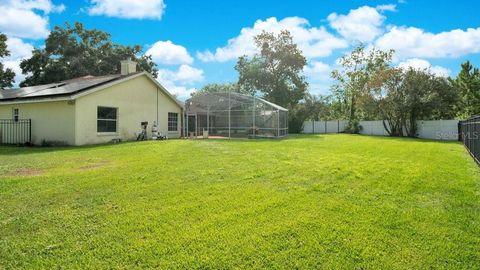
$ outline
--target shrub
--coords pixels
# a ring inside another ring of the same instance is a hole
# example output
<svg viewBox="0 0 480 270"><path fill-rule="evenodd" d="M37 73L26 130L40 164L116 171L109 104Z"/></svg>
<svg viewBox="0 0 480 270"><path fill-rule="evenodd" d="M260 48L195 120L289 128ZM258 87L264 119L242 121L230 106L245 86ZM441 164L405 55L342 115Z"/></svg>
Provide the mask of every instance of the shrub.
<svg viewBox="0 0 480 270"><path fill-rule="evenodd" d="M360 124L358 119L350 119L348 123L347 124L345 131L346 133L357 134L362 130L362 126Z"/></svg>

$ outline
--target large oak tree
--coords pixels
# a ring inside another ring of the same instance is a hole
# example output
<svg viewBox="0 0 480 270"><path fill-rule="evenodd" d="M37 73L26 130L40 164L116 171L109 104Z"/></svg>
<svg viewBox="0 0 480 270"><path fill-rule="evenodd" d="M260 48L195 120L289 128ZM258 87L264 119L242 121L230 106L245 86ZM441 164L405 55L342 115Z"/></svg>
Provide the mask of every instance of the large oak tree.
<svg viewBox="0 0 480 270"><path fill-rule="evenodd" d="M263 94L264 98L272 102L285 107L293 107L306 96L308 84L302 74L303 69L306 65L306 59L295 43L289 31L283 30L277 35L265 31L255 37L254 40L259 52L252 57L243 56L239 58L235 68L239 74L239 86L251 92L257 91Z"/></svg>
<svg viewBox="0 0 480 270"><path fill-rule="evenodd" d="M295 133L300 132L304 121L308 115L305 114L304 106L299 106L301 101L305 99L307 92L308 85L302 71L308 62L298 47L294 42L290 32L286 30L283 30L277 35L265 31L254 37L254 43L260 52L251 57L243 56L239 58L235 68L239 74L238 86L245 92L256 93L261 93L265 99L289 109L289 127L290 131Z"/></svg>
<svg viewBox="0 0 480 270"><path fill-rule="evenodd" d="M120 72L120 60L131 59L137 61L137 69L149 72L155 77L157 76L157 70L150 56L141 55L142 47L138 45L130 46L119 45L112 42L110 34L96 29L88 30L81 23L77 22L72 26L66 23L64 27L56 26L45 41L45 48L35 48L31 58L23 60L20 65L24 74L28 75L20 85L27 86L51 83L83 76L88 75L100 76L101 75L116 74Z"/></svg>

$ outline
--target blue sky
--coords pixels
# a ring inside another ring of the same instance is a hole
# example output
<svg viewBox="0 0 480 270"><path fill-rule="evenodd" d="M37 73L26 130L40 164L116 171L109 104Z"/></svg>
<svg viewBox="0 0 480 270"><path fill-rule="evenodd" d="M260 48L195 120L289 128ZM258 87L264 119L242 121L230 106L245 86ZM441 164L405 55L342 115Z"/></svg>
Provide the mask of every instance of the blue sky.
<svg viewBox="0 0 480 270"><path fill-rule="evenodd" d="M5 63L19 73L18 62L23 58L29 57L32 48L42 46L45 38L53 27L68 22L80 21L88 28L96 28L111 33L113 41L127 45L139 44L144 47L145 53L152 54L160 70L159 81L182 99L206 83L235 81L237 77L234 67L237 57L244 54L250 55L256 52L251 40L255 34L265 30L277 32L281 29L289 29L309 61L304 71L310 84L310 92L314 94L328 94L331 81L328 74L336 67L336 60L360 42L383 49L397 49L394 65L405 67L428 68L440 76L455 76L462 62L469 60L480 67L480 17L477 12L480 8L480 2L476 1L325 1L249 1L220 1L216 0L204 1L154 0L135 1L127 0L87 0L83 1L41 0L0 0L0 31L8 35L12 55ZM23 79L20 73L16 80Z"/></svg>

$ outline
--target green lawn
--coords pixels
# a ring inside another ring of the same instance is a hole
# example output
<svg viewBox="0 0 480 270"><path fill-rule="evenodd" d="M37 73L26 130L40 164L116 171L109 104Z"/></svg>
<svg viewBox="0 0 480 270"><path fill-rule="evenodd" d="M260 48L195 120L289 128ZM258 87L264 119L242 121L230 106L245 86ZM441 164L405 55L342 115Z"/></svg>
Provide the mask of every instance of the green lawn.
<svg viewBox="0 0 480 270"><path fill-rule="evenodd" d="M131 268L252 268L439 269L480 269L480 171L461 144L406 139L344 135L319 135L315 136L293 136L285 140L178 140L70 148L28 148L0 147L0 268L63 268L68 269Z"/></svg>

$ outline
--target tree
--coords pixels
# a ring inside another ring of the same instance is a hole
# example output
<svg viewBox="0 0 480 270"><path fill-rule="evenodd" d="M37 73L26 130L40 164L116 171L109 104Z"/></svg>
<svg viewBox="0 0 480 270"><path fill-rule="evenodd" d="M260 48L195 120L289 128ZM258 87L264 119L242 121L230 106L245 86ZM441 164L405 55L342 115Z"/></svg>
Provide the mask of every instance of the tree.
<svg viewBox="0 0 480 270"><path fill-rule="evenodd" d="M307 113L307 118L313 121L326 120L333 119L332 116L333 115L331 103L329 96L316 95L307 94L304 102Z"/></svg>
<svg viewBox="0 0 480 270"><path fill-rule="evenodd" d="M404 124L408 136L416 138L417 132L416 120L427 120L434 119L449 118L454 111L454 106L457 102L455 92L455 90L447 79L436 76L427 70L416 70L411 68L405 72L405 77L402 86L406 99L405 109L408 113L408 118Z"/></svg>
<svg viewBox="0 0 480 270"><path fill-rule="evenodd" d="M379 110L379 115L383 122L383 125L385 129L390 136L403 136L403 127L407 117L407 112L405 106L405 94L402 87L404 76L404 70L397 68L391 68L378 73L371 79L370 84L377 89L377 102Z"/></svg>
<svg viewBox="0 0 480 270"><path fill-rule="evenodd" d="M293 39L289 31L283 30L277 35L265 31L254 38L255 44L261 52L255 55L251 58L244 56L240 57L235 68L239 74L239 79L238 84L243 88L251 92L258 91L262 93L265 99L284 107L291 108L298 104L306 95L308 84L305 78L302 74L303 69L306 65L306 59L293 41Z"/></svg>
<svg viewBox="0 0 480 270"><path fill-rule="evenodd" d="M461 65L461 70L453 82L454 87L456 88L460 95L459 105L458 112L458 116L462 118L467 118L474 115L480 115L480 71L478 68L474 68L469 61L467 61Z"/></svg>
<svg viewBox="0 0 480 270"><path fill-rule="evenodd" d="M3 63L0 63L0 89L13 86L15 74L10 68L4 68L4 67ZM10 52L8 51L6 41L7 43L7 36L4 34L0 33L0 58L4 58L5 57L10 56Z"/></svg>
<svg viewBox="0 0 480 270"><path fill-rule="evenodd" d="M254 93L245 89L241 88L237 83L212 83L204 85L200 90L199 90L191 94L192 97L199 94L204 93L213 93L228 92L232 92L244 94L249 95L253 95Z"/></svg>
<svg viewBox="0 0 480 270"><path fill-rule="evenodd" d="M238 84L240 88L252 93L259 92L269 101L289 109L289 122L290 132L300 132L306 116L304 108L296 108L306 96L308 84L303 74L303 70L306 65L306 59L295 43L289 31L283 30L277 35L265 31L254 38L255 44L260 52L251 57L243 56L239 58L235 68L239 74Z"/></svg>
<svg viewBox="0 0 480 270"><path fill-rule="evenodd" d="M416 70L411 68L406 71L398 68L391 68L377 74L370 82L373 87L380 89L376 93L376 97L380 113L386 130L392 136L402 136L405 134L411 137L416 137L417 133L417 127L416 122L419 120L430 120L446 118L452 118L455 113L454 107L457 102L457 94L450 81L445 78L436 76L427 70Z"/></svg>
<svg viewBox="0 0 480 270"><path fill-rule="evenodd" d="M120 60L131 59L136 60L138 69L149 72L155 77L157 76L157 70L152 60L151 56L136 56L142 51L142 47L138 45L130 46L125 46L113 43L110 38L110 34L99 30L86 30L81 23L76 22L73 27L66 23L64 27L56 26L45 41L45 48L38 48L33 50L31 58L23 60L20 65L22 69L22 73L28 75L20 86L27 86L51 83L83 76L88 75L98 76L112 74L118 74L120 70Z"/></svg>
<svg viewBox="0 0 480 270"><path fill-rule="evenodd" d="M341 68L333 71L331 76L336 82L331 89L334 95L341 103L344 117L348 119L348 129L355 133L359 131L358 122L361 117L360 113L368 113L372 111L368 110L362 110L362 108L372 108L363 105L371 103L373 90L370 81L376 74L388 68L393 54L393 50L388 51L384 51L373 49L367 52L364 46L360 45L353 50L350 54L342 57L339 62Z"/></svg>

